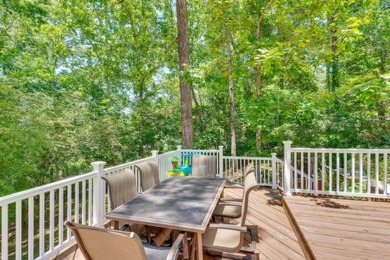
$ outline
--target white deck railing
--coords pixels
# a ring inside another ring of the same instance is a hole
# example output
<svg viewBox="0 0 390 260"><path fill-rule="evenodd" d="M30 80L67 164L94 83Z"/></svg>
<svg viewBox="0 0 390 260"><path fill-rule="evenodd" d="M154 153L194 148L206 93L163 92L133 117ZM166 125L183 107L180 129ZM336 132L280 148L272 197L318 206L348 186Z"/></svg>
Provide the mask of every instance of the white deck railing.
<svg viewBox="0 0 390 260"><path fill-rule="evenodd" d="M97 182L97 172L92 172L74 177L25 191L13 194L0 198L1 216L1 259L20 259L24 258L31 259L39 258L43 259L52 256L71 242L70 232L64 229L63 223L67 219L71 219L80 223L89 224L93 224L93 195ZM27 240L27 246L21 244ZM13 223L8 223L11 218Z"/></svg>
<svg viewBox="0 0 390 260"><path fill-rule="evenodd" d="M63 227L63 221L69 220L84 224L101 226L105 221L105 214L110 208L105 182L100 178L104 175L128 168L135 172L138 192L141 192L139 180L139 173L135 165L139 163L154 160L158 161L160 179L164 180L170 177L166 172L173 169L169 158L176 156L189 159L188 163L191 164L191 157L187 154L197 154L214 156L218 158L217 168L218 176L227 178L231 181L239 183L243 182L245 167L250 163L254 164L257 181L259 185L284 190L284 194L298 193L325 194L343 196L390 198L389 157L390 149L357 150L353 149L325 149L291 148L291 142L285 142L285 149L284 160L278 159L274 153L271 158L261 157L248 157L224 156L222 147L216 150L193 150L183 149L179 146L177 150L161 154L154 151L150 157L107 168L104 168L105 162L92 162L93 171L91 172L25 191L5 196L0 198L1 218L1 252L0 259L46 259L52 257L73 242L72 234Z"/></svg>
<svg viewBox="0 0 390 260"><path fill-rule="evenodd" d="M61 250L65 248L73 242L73 238L68 230L63 227L64 220L69 220L79 223L91 225L102 225L105 221L105 214L109 208L109 203L106 185L101 176L124 169L129 168L135 172L136 176L138 191L140 191L139 174L134 166L139 163L151 160L158 160L162 180L167 178L165 172L169 166L168 158L176 154L180 154L180 150L158 155L155 151L151 157L104 169L105 162L96 162L92 163L93 168L92 172L73 177L35 188L6 196L0 198L1 218L1 242L0 259L47 259L53 257Z"/></svg>
<svg viewBox="0 0 390 260"><path fill-rule="evenodd" d="M389 168L390 161L389 159L390 149L325 149L303 148L291 148L291 142L285 141L285 160L287 167L286 179L289 179L289 185L285 183L285 193L290 194L291 192L315 194L355 197L378 198L390 198L390 187Z"/></svg>

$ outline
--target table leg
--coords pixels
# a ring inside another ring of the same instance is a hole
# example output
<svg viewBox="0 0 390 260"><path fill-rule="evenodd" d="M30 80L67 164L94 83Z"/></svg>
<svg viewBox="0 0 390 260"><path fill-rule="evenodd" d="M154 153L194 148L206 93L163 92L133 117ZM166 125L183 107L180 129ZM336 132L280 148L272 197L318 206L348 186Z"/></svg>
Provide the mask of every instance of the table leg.
<svg viewBox="0 0 390 260"><path fill-rule="evenodd" d="M113 223L114 229L117 230L119 229L119 222L116 220L114 220Z"/></svg>
<svg viewBox="0 0 390 260"><path fill-rule="evenodd" d="M199 260L203 260L203 251L202 238L202 234L201 232L197 232L196 235L196 239L197 239L196 243L197 253L197 259Z"/></svg>

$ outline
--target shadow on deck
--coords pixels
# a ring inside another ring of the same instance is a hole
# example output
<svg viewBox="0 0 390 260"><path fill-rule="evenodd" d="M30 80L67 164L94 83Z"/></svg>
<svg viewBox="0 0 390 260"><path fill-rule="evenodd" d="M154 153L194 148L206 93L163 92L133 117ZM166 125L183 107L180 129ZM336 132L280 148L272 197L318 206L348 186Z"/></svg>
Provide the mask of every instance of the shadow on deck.
<svg viewBox="0 0 390 260"><path fill-rule="evenodd" d="M251 192L247 220L247 226L257 226L258 239L255 254L250 258L257 259L338 259L388 259L390 255L390 202L375 202L303 196L295 196L283 197L278 193L266 188L261 188ZM56 259L84 259L80 252L73 247L59 255ZM225 192L225 196L236 197L241 197L241 190L229 189ZM213 259L212 257L205 255L205 259Z"/></svg>
<svg viewBox="0 0 390 260"><path fill-rule="evenodd" d="M255 255L250 258L254 259L305 259L304 254L298 242L298 240L294 232L286 214L282 206L281 197L279 193L275 193L270 190L271 189L261 188L251 192L249 202L250 202L248 211L247 222L247 226L257 226L257 232L258 238ZM56 260L72 260L70 259L80 260L84 259L79 250L75 250L77 247L72 247L66 251L62 252L57 256ZM234 197L241 197L242 190L234 189L229 189L225 192L225 196ZM205 259L213 259L212 257L205 255Z"/></svg>

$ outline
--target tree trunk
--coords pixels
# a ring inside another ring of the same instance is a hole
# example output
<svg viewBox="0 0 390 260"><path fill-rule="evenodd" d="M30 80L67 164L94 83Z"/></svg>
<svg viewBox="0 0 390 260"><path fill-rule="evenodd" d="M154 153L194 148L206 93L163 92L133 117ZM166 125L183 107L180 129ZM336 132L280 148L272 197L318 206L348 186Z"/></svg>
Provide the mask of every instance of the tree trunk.
<svg viewBox="0 0 390 260"><path fill-rule="evenodd" d="M388 102L384 101L380 101L378 100L376 105L377 109L379 124L379 129L380 127L382 133L388 133L389 131L389 123L388 125L386 121L387 121L386 108L388 106ZM386 66L388 53L386 43L382 41L381 46L381 57L380 72L385 75L386 70ZM382 138L381 143L378 145L384 145L384 138Z"/></svg>
<svg viewBox="0 0 390 260"><path fill-rule="evenodd" d="M144 82L145 77L143 76L142 75L139 85L138 105L138 109L136 111L138 114L138 124L139 122L138 137L139 141L138 142L138 156L140 156L140 158L143 158L145 153L144 148L144 128L142 127L144 124L144 103L143 105L144 97L144 86L145 80Z"/></svg>
<svg viewBox="0 0 390 260"><path fill-rule="evenodd" d="M234 90L233 73L233 49L232 42L228 42L228 60L229 58L228 65L228 77L229 87L230 107L230 118L231 138L231 154L232 156L236 156L236 142L235 121L235 111L234 94Z"/></svg>
<svg viewBox="0 0 390 260"><path fill-rule="evenodd" d="M195 104L195 107L197 114L199 126L200 134L202 134L204 129L202 115L202 111L199 103L197 98L193 87L191 87L192 96Z"/></svg>
<svg viewBox="0 0 390 260"><path fill-rule="evenodd" d="M261 93L262 78L261 77L262 64L259 64L256 69L255 78L256 98L259 98ZM261 148L261 127L257 127L256 130L256 150L260 152ZM262 17L261 15L259 19L257 25L258 25L256 37L257 41L260 41L262 36Z"/></svg>
<svg viewBox="0 0 390 260"><path fill-rule="evenodd" d="M333 15L329 20L329 23L331 35L331 42L332 60L330 65L331 81L330 90L333 91L338 88L340 87L340 82L339 67L337 49L338 36L337 35L337 29L335 23L337 22Z"/></svg>
<svg viewBox="0 0 390 260"><path fill-rule="evenodd" d="M188 68L190 64L189 53L189 45L187 27L187 13L186 0L176 0L177 15L178 37L179 71L180 69L180 83L181 105L181 114L182 136L182 142L183 148L193 148L193 133L192 110L192 105L191 88L189 83L185 75Z"/></svg>

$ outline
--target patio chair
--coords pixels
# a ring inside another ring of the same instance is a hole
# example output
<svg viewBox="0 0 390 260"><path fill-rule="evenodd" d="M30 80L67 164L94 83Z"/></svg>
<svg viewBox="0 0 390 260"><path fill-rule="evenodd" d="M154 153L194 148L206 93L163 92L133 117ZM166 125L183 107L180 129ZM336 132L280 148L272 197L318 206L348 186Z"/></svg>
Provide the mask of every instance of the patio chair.
<svg viewBox="0 0 390 260"><path fill-rule="evenodd" d="M217 171L217 158L216 156L212 156L196 155L198 156L193 156L192 161L192 176L201 176L216 177Z"/></svg>
<svg viewBox="0 0 390 260"><path fill-rule="evenodd" d="M243 175L244 179L245 179L245 178L250 172L254 172L255 170L253 163L249 163L245 168L244 173L244 177ZM227 185L224 186L227 188L235 188L242 189L243 187L242 185L235 183L231 181L227 181Z"/></svg>
<svg viewBox="0 0 390 260"><path fill-rule="evenodd" d="M139 169L140 174L141 186L143 192L144 192L160 183L158 166L156 162L154 161L148 161L150 162L146 162L135 165L135 167Z"/></svg>
<svg viewBox="0 0 390 260"><path fill-rule="evenodd" d="M241 251L250 252L254 252L256 243L254 235L245 225L246 218L248 209L249 197L250 192L258 186L254 173L255 172L251 172L245 177L244 188L244 192L243 203L241 209L241 218L238 224L226 224L210 223L206 231L203 235L203 249L213 252L217 252L224 257L234 257L233 255L225 254L226 253L235 253ZM244 239L244 235L247 231L251 232L251 243L249 247L243 247Z"/></svg>
<svg viewBox="0 0 390 260"><path fill-rule="evenodd" d="M230 218L236 219L241 217L242 199L243 197L244 199L245 193L244 186L237 184L236 185L238 186L225 186L225 188L239 188L243 190L242 194L243 193L241 198L233 198L229 197L221 198L216 207L213 213L213 218L218 217L220 217L223 221L225 217ZM250 164L246 167L245 172L245 176L246 176L250 173L254 173L254 169L253 164ZM245 183L245 178L244 181Z"/></svg>
<svg viewBox="0 0 390 260"><path fill-rule="evenodd" d="M158 247L143 243L138 236L138 235L133 232L126 232L77 224L68 221L63 224L71 230L82 253L87 260L104 260L108 259L113 260L131 259L138 260L144 260L177 259L182 247L184 258L188 258L188 247L186 233L180 233L172 247Z"/></svg>
<svg viewBox="0 0 390 260"><path fill-rule="evenodd" d="M224 188L227 189L243 189L243 185L235 183L232 183L228 181L227 182ZM251 163L247 165L244 171L244 179L250 173L255 171L255 169L253 163ZM228 198L221 198L221 201L233 201L242 202L242 198L232 198L226 197Z"/></svg>
<svg viewBox="0 0 390 260"><path fill-rule="evenodd" d="M124 169L124 170L103 176L102 178L107 184L109 192L110 205L110 209L112 210L133 199L137 196L136 183L134 173L129 169ZM134 224L126 224L121 226L120 230L124 230L128 228L131 230L137 230L140 232L142 226Z"/></svg>
<svg viewBox="0 0 390 260"><path fill-rule="evenodd" d="M160 183L158 166L155 161L151 161L134 165L139 170L142 190L144 192ZM170 229L163 229L150 226L146 226L146 234L148 243L154 242L156 245L160 246L170 234L173 231Z"/></svg>
<svg viewBox="0 0 390 260"><path fill-rule="evenodd" d="M103 176L102 179L105 180L108 186L109 192L110 206L112 210L131 200L137 196L136 182L134 174L132 170L128 169L124 169L124 170Z"/></svg>

